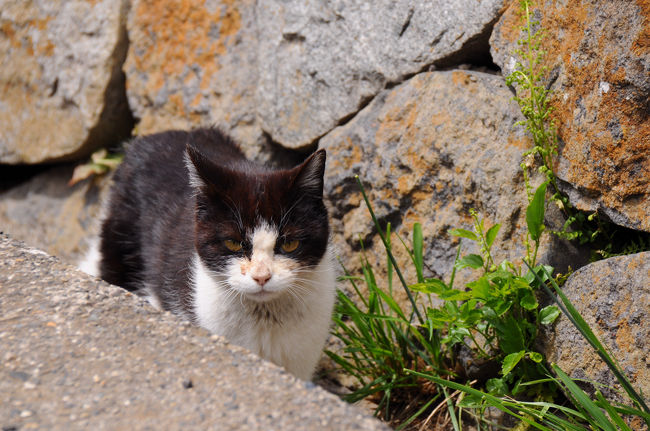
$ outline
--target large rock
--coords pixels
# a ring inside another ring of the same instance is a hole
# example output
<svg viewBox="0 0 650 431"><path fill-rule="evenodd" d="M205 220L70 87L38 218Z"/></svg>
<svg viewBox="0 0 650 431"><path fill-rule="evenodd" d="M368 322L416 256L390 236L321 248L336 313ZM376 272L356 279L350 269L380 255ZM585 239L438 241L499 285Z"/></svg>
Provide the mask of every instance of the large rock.
<svg viewBox="0 0 650 431"><path fill-rule="evenodd" d="M332 216L335 241L345 266L357 268L359 236L370 246L369 260L383 266L386 259L374 256L382 249L354 178L357 173L364 183L377 215L384 221L391 221L398 234L409 240L414 222L421 222L425 240L427 271L430 275L447 279L451 273L458 240L447 233L450 228L472 229L470 208L476 208L485 219L486 227L499 222L502 226L495 248L495 260L506 258L518 262L525 255L524 240L526 231L525 210L527 203L520 163L522 153L531 143L521 127L514 127L522 116L501 76L459 70L455 71L423 73L392 89L385 91L346 125L336 129L321 140L321 146L329 151L325 185ZM573 251L567 244L547 236L540 252L540 258L564 270L574 259ZM402 264L409 260L398 240L394 238L392 242ZM466 269L456 277L460 284L472 275ZM478 252L473 245L465 240L463 252Z"/></svg>
<svg viewBox="0 0 650 431"><path fill-rule="evenodd" d="M14 237L71 263L78 262L87 249L87 241L99 232L99 218L102 199L108 190L109 178L101 177L79 183L70 188L67 184L72 175L72 167L64 165L47 170L20 184L0 193L0 230L10 234Z"/></svg>
<svg viewBox="0 0 650 431"><path fill-rule="evenodd" d="M86 156L92 149L116 143L130 133L132 121L126 100L123 74L121 68L127 49L125 22L128 6L127 0L103 0L91 2L76 0L37 0L30 2L17 2L13 0L0 0L0 125L0 163L35 163Z"/></svg>
<svg viewBox="0 0 650 431"><path fill-rule="evenodd" d="M159 313L145 302L121 289L85 275L43 253L0 235L0 284L2 288L0 330L0 429L5 430L45 429L50 430L149 430L153 429L288 430L388 430L387 426L311 383L300 381L280 368L224 340L167 313Z"/></svg>
<svg viewBox="0 0 650 431"><path fill-rule="evenodd" d="M556 175L568 183L567 191L572 201L578 208L589 211L600 210L617 224L650 232L650 117L650 78L650 2L638 0L585 1L569 0L565 1L545 1L543 9L534 9L535 16L541 19L541 27L546 30L541 47L545 52L544 66L548 67L552 94L551 102L558 125L561 141L559 162L556 168ZM516 41L520 36L519 2L514 2L495 27L491 42L494 61L502 67L504 74L510 74L516 62L512 55L517 48Z"/></svg>
<svg viewBox="0 0 650 431"><path fill-rule="evenodd" d="M312 143L355 113L388 83L396 83L433 65L445 65L450 62L483 61L488 49L487 41L492 28L507 0L457 1L439 0L422 2L409 0L353 1L263 1L258 8L259 64L258 113L264 128L274 140L289 148L300 148Z"/></svg>
<svg viewBox="0 0 650 431"><path fill-rule="evenodd" d="M563 287L565 293L603 344L610 350L637 390L641 389L646 396L650 393L650 323L650 251L633 255L611 258L588 265L571 275ZM573 378L588 378L607 385L614 385L616 380L605 364L566 317L562 316L558 321L553 334L546 349L548 359L556 363Z"/></svg>
<svg viewBox="0 0 650 431"><path fill-rule="evenodd" d="M255 91L257 80L257 43L254 12L255 2L250 0L235 1L231 0L217 1L191 0L181 2L166 0L134 0L128 22L130 45L125 68L127 76L127 95L135 116L140 119L137 134L147 134L175 128L188 129L192 127L218 125L235 136L249 154L262 141L263 134L256 121Z"/></svg>

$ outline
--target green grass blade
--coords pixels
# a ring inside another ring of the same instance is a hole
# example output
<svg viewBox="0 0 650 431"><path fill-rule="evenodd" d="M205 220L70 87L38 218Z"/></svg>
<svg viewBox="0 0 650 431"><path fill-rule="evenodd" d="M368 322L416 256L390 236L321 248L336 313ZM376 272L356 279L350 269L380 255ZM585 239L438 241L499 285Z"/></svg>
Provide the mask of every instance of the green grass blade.
<svg viewBox="0 0 650 431"><path fill-rule="evenodd" d="M355 176L365 202L378 233L385 247L387 253L392 262L395 271L398 276L407 296L420 323L423 324L424 320L418 309L412 294L408 288L408 284L404 278L391 251L390 246L385 237L373 210L361 181L358 176Z"/></svg>
<svg viewBox="0 0 650 431"><path fill-rule="evenodd" d="M413 244L414 262L417 275L418 283L424 282L423 269L424 265L423 256L423 238L422 229L420 223L415 223L413 227Z"/></svg>
<svg viewBox="0 0 650 431"><path fill-rule="evenodd" d="M533 421L529 418L519 414L508 408L504 402L499 398L462 384L442 379L432 375L411 370L406 370L407 372L432 381L439 385L444 386L470 394L480 398L484 398L488 404L520 420L537 429L545 431L553 431L552 429L537 423Z"/></svg>
<svg viewBox="0 0 650 431"><path fill-rule="evenodd" d="M388 291L390 296L393 297L393 267L392 262L389 256L387 254L386 259L387 277ZM386 240L389 247L392 247L391 238L391 223L388 221L386 229Z"/></svg>
<svg viewBox="0 0 650 431"><path fill-rule="evenodd" d="M577 402L577 404L586 410L589 414L590 418L587 418L589 422L607 431L616 431L616 427L610 422L602 411L590 398L585 392L576 385L571 378L567 375L555 364L551 364L552 368L558 376L558 377Z"/></svg>
<svg viewBox="0 0 650 431"><path fill-rule="evenodd" d="M462 245L462 241L459 243L453 265L452 266L452 272L449 283L448 288L453 289L454 282L457 269L457 264L460 258L461 251Z"/></svg>
<svg viewBox="0 0 650 431"><path fill-rule="evenodd" d="M562 300L558 300L539 275L528 263L524 261L539 283L545 290L550 297L558 304L558 306L572 323L576 327L614 374L633 402L642 408L646 413L650 414L650 409L647 405L642 397L638 394L625 375L600 342L586 322L564 293L542 265L540 269L551 283L557 295ZM650 427L650 422L646 421Z"/></svg>
<svg viewBox="0 0 650 431"><path fill-rule="evenodd" d="M596 397L598 401L597 405L602 408L606 410L610 418L616 425L620 429L624 431L632 431L629 427L624 421L613 406L605 399L600 391L596 391Z"/></svg>
<svg viewBox="0 0 650 431"><path fill-rule="evenodd" d="M432 398L426 403L414 414L401 424L397 427L395 429L396 431L400 431L410 424L412 422L431 406L430 405L438 399L440 395L436 394L437 395Z"/></svg>

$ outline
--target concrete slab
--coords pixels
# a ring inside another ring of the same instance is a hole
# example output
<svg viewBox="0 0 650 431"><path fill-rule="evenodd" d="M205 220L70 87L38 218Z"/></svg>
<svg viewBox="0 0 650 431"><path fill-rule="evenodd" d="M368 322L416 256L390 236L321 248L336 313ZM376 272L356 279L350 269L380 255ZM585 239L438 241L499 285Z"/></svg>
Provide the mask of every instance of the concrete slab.
<svg viewBox="0 0 650 431"><path fill-rule="evenodd" d="M383 430L388 428L380 422L311 383L298 380L278 367L167 313L160 313L136 296L79 272L47 254L0 234L0 426L3 431L35 429L62 430L86 429L101 430L191 429L248 430Z"/></svg>

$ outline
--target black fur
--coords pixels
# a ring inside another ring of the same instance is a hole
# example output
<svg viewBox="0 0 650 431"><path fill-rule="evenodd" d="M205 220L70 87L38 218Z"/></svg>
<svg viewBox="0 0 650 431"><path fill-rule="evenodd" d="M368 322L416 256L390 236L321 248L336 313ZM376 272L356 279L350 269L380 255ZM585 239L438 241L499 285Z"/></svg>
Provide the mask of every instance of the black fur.
<svg viewBox="0 0 650 431"><path fill-rule="evenodd" d="M307 265L313 265L319 262L325 252L329 235L327 213L322 198L325 152L321 150L313 154L302 164L290 170L272 170L247 160L234 142L216 129L199 129L190 132L172 131L138 138L129 144L125 159L116 172L106 220L102 226L100 248L100 274L105 280L133 291L146 287L155 291L164 308L183 312L192 318L191 287L189 281L190 262L195 250L210 269L220 271L232 252L225 247L224 240L228 239L243 242L242 254L250 253L247 235L262 221L278 228L281 239L300 241L300 247L289 256ZM276 253L282 253L279 239Z"/></svg>

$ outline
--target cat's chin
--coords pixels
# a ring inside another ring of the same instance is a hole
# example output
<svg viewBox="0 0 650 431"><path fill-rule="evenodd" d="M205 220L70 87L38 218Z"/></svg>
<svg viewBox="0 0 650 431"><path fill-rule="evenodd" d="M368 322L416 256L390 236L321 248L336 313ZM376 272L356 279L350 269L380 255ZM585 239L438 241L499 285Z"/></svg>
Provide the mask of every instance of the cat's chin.
<svg viewBox="0 0 650 431"><path fill-rule="evenodd" d="M256 292L248 292L244 293L245 298L250 300L254 302L268 302L280 297L282 293L277 291L260 290Z"/></svg>

